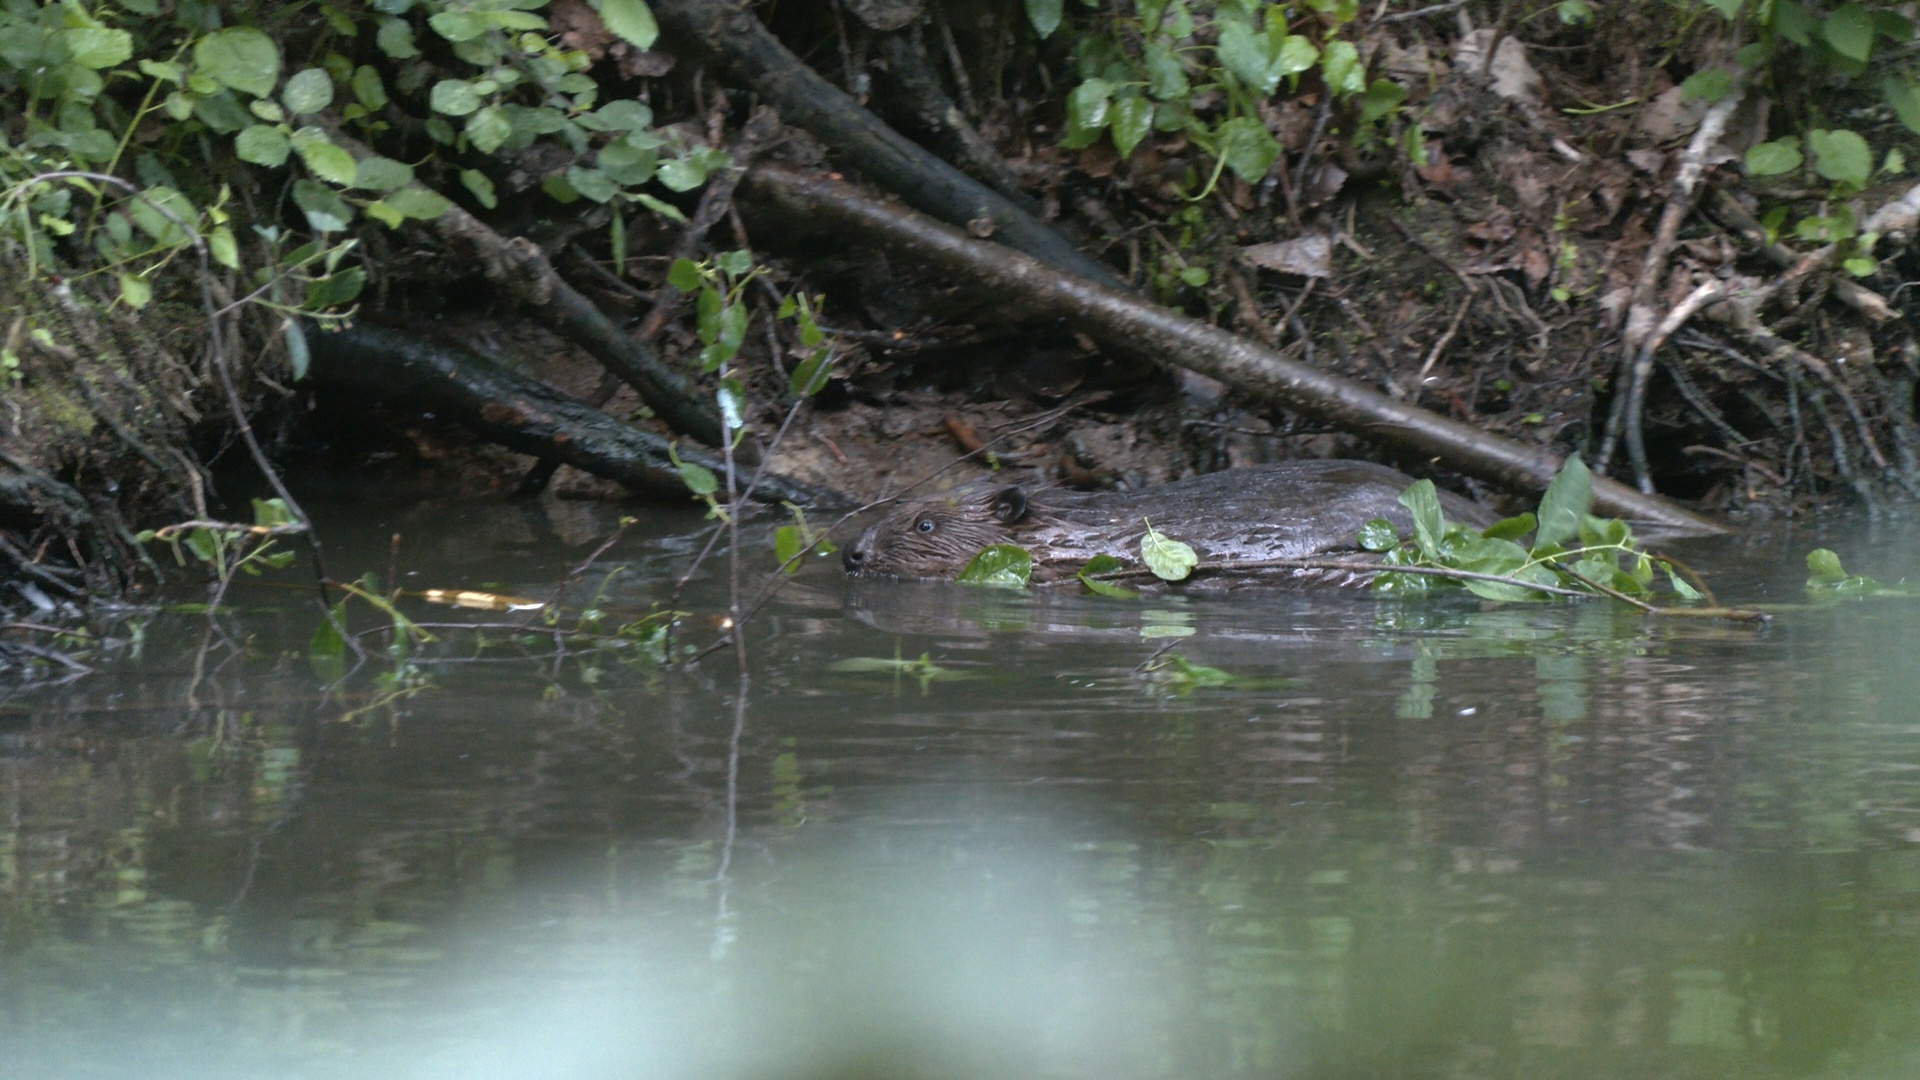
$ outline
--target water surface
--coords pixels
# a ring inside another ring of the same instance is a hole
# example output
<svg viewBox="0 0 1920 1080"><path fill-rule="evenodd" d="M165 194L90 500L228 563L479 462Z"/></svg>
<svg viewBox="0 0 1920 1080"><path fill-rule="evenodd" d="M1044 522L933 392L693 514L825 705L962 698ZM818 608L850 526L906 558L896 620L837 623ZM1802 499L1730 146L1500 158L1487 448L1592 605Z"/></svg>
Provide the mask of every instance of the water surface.
<svg viewBox="0 0 1920 1080"><path fill-rule="evenodd" d="M308 661L316 614L300 568L238 586L217 632L197 613L154 614L139 652L74 683L15 693L0 720L0 1076L1906 1077L1920 1063L1920 601L1868 601L1783 611L1767 629L1648 619L1600 604L1491 607L1462 597L1389 602L1362 593L1125 600L845 581L824 564L804 572L751 622L745 700L730 650L684 669L660 663L652 646L557 648L555 635L446 630L399 661L369 632L370 660L342 671ZM587 507L321 505L335 577L398 572L405 588L478 588L542 598L614 528L615 512ZM1920 531L1855 523L1684 548L1729 602L1799 604L1807 549L1824 544L1883 581L1920 574ZM698 517L649 511L566 596L617 624L665 601L704 539ZM689 583L671 653L708 646L726 609L722 560ZM501 623L513 616L404 602L414 619ZM1224 686L1165 667L1174 657L1231 675ZM744 579L757 588L771 545L757 532Z"/></svg>

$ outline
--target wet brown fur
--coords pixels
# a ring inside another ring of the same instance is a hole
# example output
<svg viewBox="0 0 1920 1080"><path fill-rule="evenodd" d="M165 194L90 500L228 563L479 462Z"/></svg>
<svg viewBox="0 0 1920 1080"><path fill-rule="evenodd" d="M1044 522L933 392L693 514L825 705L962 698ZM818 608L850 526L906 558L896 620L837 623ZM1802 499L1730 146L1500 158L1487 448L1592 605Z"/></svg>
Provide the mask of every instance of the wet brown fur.
<svg viewBox="0 0 1920 1080"><path fill-rule="evenodd" d="M951 494L903 503L869 528L843 555L848 573L864 577L951 578L985 546L1016 543L1034 555L1036 576L1043 580L1069 575L1096 553L1115 556L1128 566L1139 566L1138 546L1148 521L1165 536L1190 543L1204 561L1236 562L1301 557L1356 548L1357 531L1369 518L1384 517L1406 534L1412 518L1396 498L1413 480L1387 467L1367 462L1322 460L1281 463L1210 474L1154 488L1111 492L1036 491L1030 496L1019 487ZM1492 516L1469 500L1443 491L1442 504L1449 519L1483 527Z"/></svg>

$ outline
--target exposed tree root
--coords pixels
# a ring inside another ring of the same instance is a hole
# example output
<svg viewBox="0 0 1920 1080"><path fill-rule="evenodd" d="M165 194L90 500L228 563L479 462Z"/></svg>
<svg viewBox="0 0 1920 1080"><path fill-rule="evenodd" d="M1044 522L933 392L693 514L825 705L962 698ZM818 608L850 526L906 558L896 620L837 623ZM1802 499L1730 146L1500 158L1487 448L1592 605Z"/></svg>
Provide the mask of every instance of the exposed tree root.
<svg viewBox="0 0 1920 1080"><path fill-rule="evenodd" d="M1276 351L1126 293L1062 273L1020 253L979 242L954 229L867 195L850 185L774 165L760 165L749 173L744 190L784 217L796 230L808 224L856 234L982 287L1051 310L1079 330L1110 345L1215 378L1248 393L1292 407L1342 429L1438 459L1450 467L1518 492L1543 491L1562 464L1556 457L1391 399L1355 382L1294 362ZM1658 498L1597 476L1594 485L1597 509L1665 530L1700 533L1723 532L1724 527Z"/></svg>
<svg viewBox="0 0 1920 1080"><path fill-rule="evenodd" d="M697 42L719 57L778 110L785 121L810 130L843 156L845 165L858 170L923 213L979 235L989 235L1008 246L1065 271L1117 287L1123 285L1108 268L1082 253L1065 237L1003 196L893 130L793 55L746 9L721 0L662 0L652 5L664 28L687 43Z"/></svg>

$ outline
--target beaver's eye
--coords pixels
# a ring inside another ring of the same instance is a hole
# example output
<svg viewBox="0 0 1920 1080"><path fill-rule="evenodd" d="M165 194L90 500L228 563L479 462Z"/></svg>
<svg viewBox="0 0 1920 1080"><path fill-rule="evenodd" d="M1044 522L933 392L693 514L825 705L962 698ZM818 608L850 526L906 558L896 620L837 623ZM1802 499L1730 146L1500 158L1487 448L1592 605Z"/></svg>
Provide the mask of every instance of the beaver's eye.
<svg viewBox="0 0 1920 1080"><path fill-rule="evenodd" d="M922 533L932 533L935 529L935 522L930 518L924 518L919 520L916 526L917 530Z"/></svg>

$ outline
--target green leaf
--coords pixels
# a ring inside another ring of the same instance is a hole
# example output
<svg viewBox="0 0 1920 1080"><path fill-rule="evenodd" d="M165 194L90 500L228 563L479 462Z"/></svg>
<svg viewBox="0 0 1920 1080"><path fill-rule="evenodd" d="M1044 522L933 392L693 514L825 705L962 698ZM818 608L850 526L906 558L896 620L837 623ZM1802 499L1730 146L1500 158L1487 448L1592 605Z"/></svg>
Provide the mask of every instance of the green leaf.
<svg viewBox="0 0 1920 1080"><path fill-rule="evenodd" d="M1390 550L1400 543L1399 531L1390 520L1383 518L1373 518L1363 525L1357 537L1359 546L1366 551L1381 552Z"/></svg>
<svg viewBox="0 0 1920 1080"><path fill-rule="evenodd" d="M1030 23L1037 34L1043 39L1050 37L1058 28L1063 16L1063 0L1025 0L1025 10Z"/></svg>
<svg viewBox="0 0 1920 1080"><path fill-rule="evenodd" d="M1826 586L1836 584L1848 578L1836 553L1829 549L1819 548L1810 552L1806 558L1806 563L1810 573L1807 583L1808 587Z"/></svg>
<svg viewBox="0 0 1920 1080"><path fill-rule="evenodd" d="M477 170L469 169L461 171L460 178L462 184L485 209L493 209L498 205L493 183L489 177Z"/></svg>
<svg viewBox="0 0 1920 1080"><path fill-rule="evenodd" d="M365 270L360 267L352 267L329 276L308 283L304 304L307 309L316 311L350 304L360 295L365 283Z"/></svg>
<svg viewBox="0 0 1920 1080"><path fill-rule="evenodd" d="M1703 599L1703 595L1693 586L1668 566L1667 573L1670 586L1675 594L1681 599L1687 601L1695 601Z"/></svg>
<svg viewBox="0 0 1920 1080"><path fill-rule="evenodd" d="M1282 75L1277 65L1277 53L1269 35L1258 30L1246 18L1224 17L1218 20L1218 39L1216 57L1222 66L1262 97L1270 95L1276 90Z"/></svg>
<svg viewBox="0 0 1920 1080"><path fill-rule="evenodd" d="M1414 539L1422 554L1431 560L1440 556L1440 544L1445 531L1445 523L1435 486L1431 480L1421 478L1402 493L1397 500L1411 512L1414 526Z"/></svg>
<svg viewBox="0 0 1920 1080"><path fill-rule="evenodd" d="M431 16L428 21L431 28L447 41L456 43L474 40L487 33L494 26L485 13L453 11L441 11Z"/></svg>
<svg viewBox="0 0 1920 1080"><path fill-rule="evenodd" d="M1199 288L1205 286L1211 279L1210 273L1205 267L1189 266L1179 270L1176 277L1183 283L1193 288Z"/></svg>
<svg viewBox="0 0 1920 1080"><path fill-rule="evenodd" d="M1873 164L1871 151L1864 139L1853 131L1841 129L1836 130L1814 129L1807 133L1809 144L1813 152L1815 172L1827 179L1859 188L1866 185L1871 176Z"/></svg>
<svg viewBox="0 0 1920 1080"><path fill-rule="evenodd" d="M292 378L295 383L304 379L310 367L311 358L309 345L305 334L297 320L289 319L283 323L282 331L287 347Z"/></svg>
<svg viewBox="0 0 1920 1080"><path fill-rule="evenodd" d="M376 111L387 106L389 99L379 73L371 66L361 65L355 71L351 80L351 87L359 103L370 111Z"/></svg>
<svg viewBox="0 0 1920 1080"><path fill-rule="evenodd" d="M137 226L158 244L169 247L184 246L187 242L187 235L181 223L190 226L198 220L198 211L187 197L171 187L155 186L147 189L143 196L127 201L127 212Z"/></svg>
<svg viewBox="0 0 1920 1080"><path fill-rule="evenodd" d="M458 79L443 79L436 83L430 93L430 106L436 112L450 116L462 116L470 114L481 106L482 98L472 83Z"/></svg>
<svg viewBox="0 0 1920 1080"><path fill-rule="evenodd" d="M1386 79L1377 79L1370 84L1361 108L1358 122L1363 128L1389 115L1403 104L1407 97L1407 91L1396 83Z"/></svg>
<svg viewBox="0 0 1920 1080"><path fill-rule="evenodd" d="M229 226L221 225L209 230L206 234L210 257L217 263L230 269L237 269L239 265L237 242Z"/></svg>
<svg viewBox="0 0 1920 1080"><path fill-rule="evenodd" d="M1563 544L1580 533L1582 522L1588 514L1592 503L1592 476L1578 454L1569 456L1544 493L1538 514L1534 550L1538 551L1545 547Z"/></svg>
<svg viewBox="0 0 1920 1080"><path fill-rule="evenodd" d="M662 185L675 192L684 192L700 186L707 180L707 168L692 156L688 155L663 162L658 168L657 177Z"/></svg>
<svg viewBox="0 0 1920 1080"><path fill-rule="evenodd" d="M687 219L684 214L676 207L644 192L637 192L630 195L634 200L655 213L676 223L685 224Z"/></svg>
<svg viewBox="0 0 1920 1080"><path fill-rule="evenodd" d="M1862 256L1856 256L1843 261L1843 267L1851 276L1863 278L1872 276L1877 272L1879 264L1877 260Z"/></svg>
<svg viewBox="0 0 1920 1080"><path fill-rule="evenodd" d="M1250 117L1238 117L1224 122L1219 129L1219 155L1225 163L1240 179L1249 184L1256 184L1262 180L1281 153L1280 145L1260 122Z"/></svg>
<svg viewBox="0 0 1920 1080"><path fill-rule="evenodd" d="M1094 78L1083 82L1069 94L1067 106L1067 126L1061 145L1073 149L1086 147L1096 141L1100 132L1110 123L1109 109L1114 89L1113 85L1104 79Z"/></svg>
<svg viewBox="0 0 1920 1080"><path fill-rule="evenodd" d="M669 285L683 293L693 293L699 289L702 281L700 265L689 258L678 258L670 266L666 281Z"/></svg>
<svg viewBox="0 0 1920 1080"><path fill-rule="evenodd" d="M1366 89L1365 70L1355 45L1347 41L1333 41L1326 46L1322 58L1322 68L1326 81L1336 96L1361 92Z"/></svg>
<svg viewBox="0 0 1920 1080"><path fill-rule="evenodd" d="M72 27L60 31L60 39L73 62L89 69L100 70L111 68L128 61L132 54L133 41L129 31L99 27Z"/></svg>
<svg viewBox="0 0 1920 1080"><path fill-rule="evenodd" d="M1116 148L1122 157L1129 156L1150 130L1154 111L1154 104L1146 98L1136 95L1126 95L1115 102L1111 111L1110 135Z"/></svg>
<svg viewBox="0 0 1920 1080"><path fill-rule="evenodd" d="M711 496L718 490L719 482L713 471L697 463L680 461L676 463L676 468L683 481L692 494L697 497Z"/></svg>
<svg viewBox="0 0 1920 1080"><path fill-rule="evenodd" d="M1284 76L1294 75L1309 69L1320 59L1320 50L1304 35L1291 35L1283 39L1277 58L1277 70Z"/></svg>
<svg viewBox="0 0 1920 1080"><path fill-rule="evenodd" d="M133 273L121 272L117 276L119 288L119 299L129 307L137 310L145 308L152 300L152 286L145 278Z"/></svg>
<svg viewBox="0 0 1920 1080"><path fill-rule="evenodd" d="M289 78L281 94L281 99L288 111L297 116L318 112L332 104L334 93L333 81L326 71L318 68L309 68L297 73Z"/></svg>
<svg viewBox="0 0 1920 1080"><path fill-rule="evenodd" d="M653 112L646 104L632 99L615 99L600 107L594 114L611 130L628 131L641 131L650 127L653 122Z"/></svg>
<svg viewBox="0 0 1920 1080"><path fill-rule="evenodd" d="M789 383L790 393L797 398L812 396L825 386L831 371L832 351L824 347L815 350L793 370Z"/></svg>
<svg viewBox="0 0 1920 1080"><path fill-rule="evenodd" d="M322 619L309 639L307 650L309 660L317 664L330 661L337 666L343 661L347 648L345 640L337 626L344 624L344 610L346 601L342 600L328 612L328 617Z"/></svg>
<svg viewBox="0 0 1920 1080"><path fill-rule="evenodd" d="M1732 81L1731 74L1727 69L1715 67L1697 71L1682 83L1682 100L1703 100L1709 102L1720 102L1731 89Z"/></svg>
<svg viewBox="0 0 1920 1080"><path fill-rule="evenodd" d="M409 59L419 55L414 39L412 27L405 20L390 18L382 21L376 36L376 44L385 55L395 59Z"/></svg>
<svg viewBox="0 0 1920 1080"><path fill-rule="evenodd" d="M348 151L331 143L324 131L317 127L310 126L294 132L290 138L293 147L309 170L317 177L335 185L344 187L353 183L357 170L357 163Z"/></svg>
<svg viewBox="0 0 1920 1080"><path fill-rule="evenodd" d="M744 249L724 251L715 256L714 263L722 272L736 278L746 275L752 270L754 263L752 251Z"/></svg>
<svg viewBox="0 0 1920 1080"><path fill-rule="evenodd" d="M392 159L375 155L357 161L352 187L361 189L386 192L405 187L414 181L414 172L410 165Z"/></svg>
<svg viewBox="0 0 1920 1080"><path fill-rule="evenodd" d="M1518 515L1500 520L1484 530L1482 536L1491 539L1499 539L1516 541L1535 531L1537 524L1536 516L1530 512L1524 512Z"/></svg>
<svg viewBox="0 0 1920 1080"><path fill-rule="evenodd" d="M453 206L450 200L436 192L423 187L413 186L393 191L385 196L383 201L407 217L420 220L430 220L438 217Z"/></svg>
<svg viewBox="0 0 1920 1080"><path fill-rule="evenodd" d="M659 34L657 23L649 7L641 0L600 0L598 8L601 19L609 31L643 51L650 50Z"/></svg>
<svg viewBox="0 0 1920 1080"><path fill-rule="evenodd" d="M1136 597L1138 593L1107 581L1097 580L1096 575L1111 573L1124 569L1124 564L1114 556L1103 554L1092 557L1081 569L1077 575L1082 584L1095 595L1119 599L1128 599Z"/></svg>
<svg viewBox="0 0 1920 1080"><path fill-rule="evenodd" d="M1841 55L1863 63L1870 57L1874 36L1874 17L1866 8L1856 3L1849 3L1835 10L1824 20L1821 30L1823 38Z"/></svg>
<svg viewBox="0 0 1920 1080"><path fill-rule="evenodd" d="M1025 549L1012 545L994 545L986 548L975 555L957 577L960 584L993 587L1023 589L1027 587L1032 571L1032 557Z"/></svg>
<svg viewBox="0 0 1920 1080"><path fill-rule="evenodd" d="M271 168L277 168L284 164L290 152L290 144L285 132L278 127L256 124L241 130L235 138L235 153L241 160Z"/></svg>
<svg viewBox="0 0 1920 1080"><path fill-rule="evenodd" d="M1166 45L1156 41L1147 43L1143 53L1144 65L1148 79L1148 93L1154 100L1161 101L1181 100L1187 98L1191 91L1189 80L1177 54Z"/></svg>
<svg viewBox="0 0 1920 1080"><path fill-rule="evenodd" d="M1592 8L1583 0L1561 0L1556 6L1557 15L1563 25L1579 25L1591 22L1593 17Z"/></svg>
<svg viewBox="0 0 1920 1080"><path fill-rule="evenodd" d="M397 209L381 199L376 199L361 207L361 212L391 229L399 229L405 222L406 216Z"/></svg>
<svg viewBox="0 0 1920 1080"><path fill-rule="evenodd" d="M1766 176L1786 173L1798 170L1804 161L1797 137L1786 137L1778 140L1756 144L1747 150L1745 156L1745 169L1750 176Z"/></svg>
<svg viewBox="0 0 1920 1080"><path fill-rule="evenodd" d="M1141 558L1150 571L1163 580L1178 581L1187 578L1199 560L1192 547L1184 542L1168 538L1154 529L1149 522L1140 543Z"/></svg>
<svg viewBox="0 0 1920 1080"><path fill-rule="evenodd" d="M216 30L200 39L193 50L196 72L209 76L224 86L259 97L269 96L278 81L281 68L280 53L273 40L261 31L242 27Z"/></svg>
<svg viewBox="0 0 1920 1080"><path fill-rule="evenodd" d="M484 153L490 153L499 148L512 132L512 126L505 113L498 106L489 106L476 112L468 119L464 131L472 146Z"/></svg>
<svg viewBox="0 0 1920 1080"><path fill-rule="evenodd" d="M293 200L304 212L310 228L320 233L344 231L353 219L353 211L332 188L309 179L302 179L295 182L292 193Z"/></svg>
<svg viewBox="0 0 1920 1080"><path fill-rule="evenodd" d="M615 181L597 168L589 168L576 165L567 169L567 178L572 187L583 196L597 203L605 203L611 200L619 189Z"/></svg>
<svg viewBox="0 0 1920 1080"><path fill-rule="evenodd" d="M1702 0L1709 6L1720 13L1726 20L1731 21L1736 18L1745 0Z"/></svg>
<svg viewBox="0 0 1920 1080"><path fill-rule="evenodd" d="M1913 133L1920 134L1920 93L1912 83L1900 79L1889 77L1883 83L1883 97L1903 125Z"/></svg>

